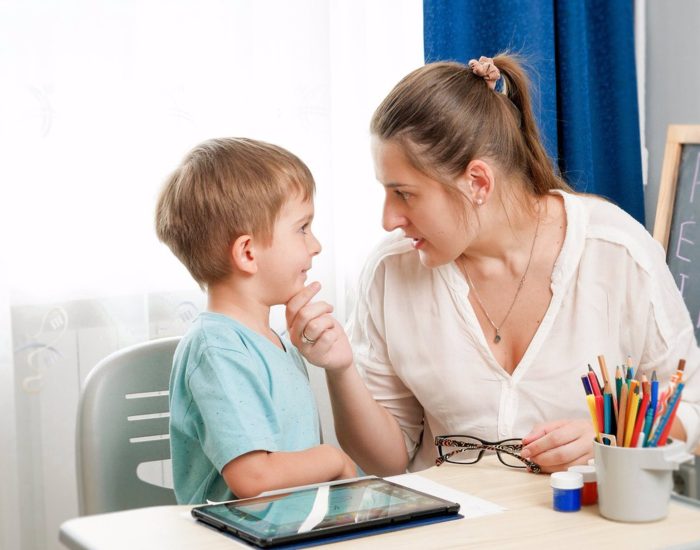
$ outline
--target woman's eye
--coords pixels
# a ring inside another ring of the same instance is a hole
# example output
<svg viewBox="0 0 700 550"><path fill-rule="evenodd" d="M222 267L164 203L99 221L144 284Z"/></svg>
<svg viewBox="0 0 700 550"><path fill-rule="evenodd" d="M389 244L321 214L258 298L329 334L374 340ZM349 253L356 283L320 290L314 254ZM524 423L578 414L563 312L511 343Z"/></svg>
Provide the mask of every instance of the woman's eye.
<svg viewBox="0 0 700 550"><path fill-rule="evenodd" d="M406 201L410 196L410 194L406 192L398 190L395 190L395 194L400 197L403 201Z"/></svg>

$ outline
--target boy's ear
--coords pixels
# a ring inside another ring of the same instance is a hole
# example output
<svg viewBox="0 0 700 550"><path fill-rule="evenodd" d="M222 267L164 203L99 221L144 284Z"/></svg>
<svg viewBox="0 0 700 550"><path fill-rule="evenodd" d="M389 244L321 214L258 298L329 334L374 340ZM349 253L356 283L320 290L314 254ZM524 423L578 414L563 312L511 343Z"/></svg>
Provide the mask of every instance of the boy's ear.
<svg viewBox="0 0 700 550"><path fill-rule="evenodd" d="M256 260L254 241L252 235L241 235L235 240L230 249L231 257L233 264L237 269L245 273L251 274L255 274L258 268Z"/></svg>

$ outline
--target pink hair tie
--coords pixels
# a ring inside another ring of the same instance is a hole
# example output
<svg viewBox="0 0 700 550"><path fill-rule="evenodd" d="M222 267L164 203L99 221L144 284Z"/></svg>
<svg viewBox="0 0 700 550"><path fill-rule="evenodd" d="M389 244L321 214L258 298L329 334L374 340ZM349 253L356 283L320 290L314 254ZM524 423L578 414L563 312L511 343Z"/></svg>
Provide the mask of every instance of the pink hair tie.
<svg viewBox="0 0 700 550"><path fill-rule="evenodd" d="M492 58L481 56L479 60L473 59L468 62L469 67L475 75L483 78L491 89L495 91L496 82L500 79L501 75Z"/></svg>

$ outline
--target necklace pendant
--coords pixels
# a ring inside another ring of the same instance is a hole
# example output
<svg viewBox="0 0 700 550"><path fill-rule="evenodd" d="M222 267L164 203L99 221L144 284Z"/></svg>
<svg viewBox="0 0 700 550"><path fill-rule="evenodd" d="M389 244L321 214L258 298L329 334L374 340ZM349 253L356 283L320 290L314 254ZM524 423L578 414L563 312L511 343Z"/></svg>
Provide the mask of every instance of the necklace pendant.
<svg viewBox="0 0 700 550"><path fill-rule="evenodd" d="M494 343L497 344L501 341L501 337L499 333L499 330L496 330L496 334L493 340Z"/></svg>

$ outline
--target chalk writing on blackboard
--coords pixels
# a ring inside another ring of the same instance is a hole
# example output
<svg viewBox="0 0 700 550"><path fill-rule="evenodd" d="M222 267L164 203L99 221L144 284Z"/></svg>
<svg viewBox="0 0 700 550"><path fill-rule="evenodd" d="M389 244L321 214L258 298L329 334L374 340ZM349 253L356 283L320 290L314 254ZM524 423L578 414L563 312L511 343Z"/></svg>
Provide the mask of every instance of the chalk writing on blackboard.
<svg viewBox="0 0 700 550"><path fill-rule="evenodd" d="M682 148L678 173L674 204L671 219L671 225L667 250L667 262L688 308L695 328L696 339L700 342L700 144L685 144Z"/></svg>

